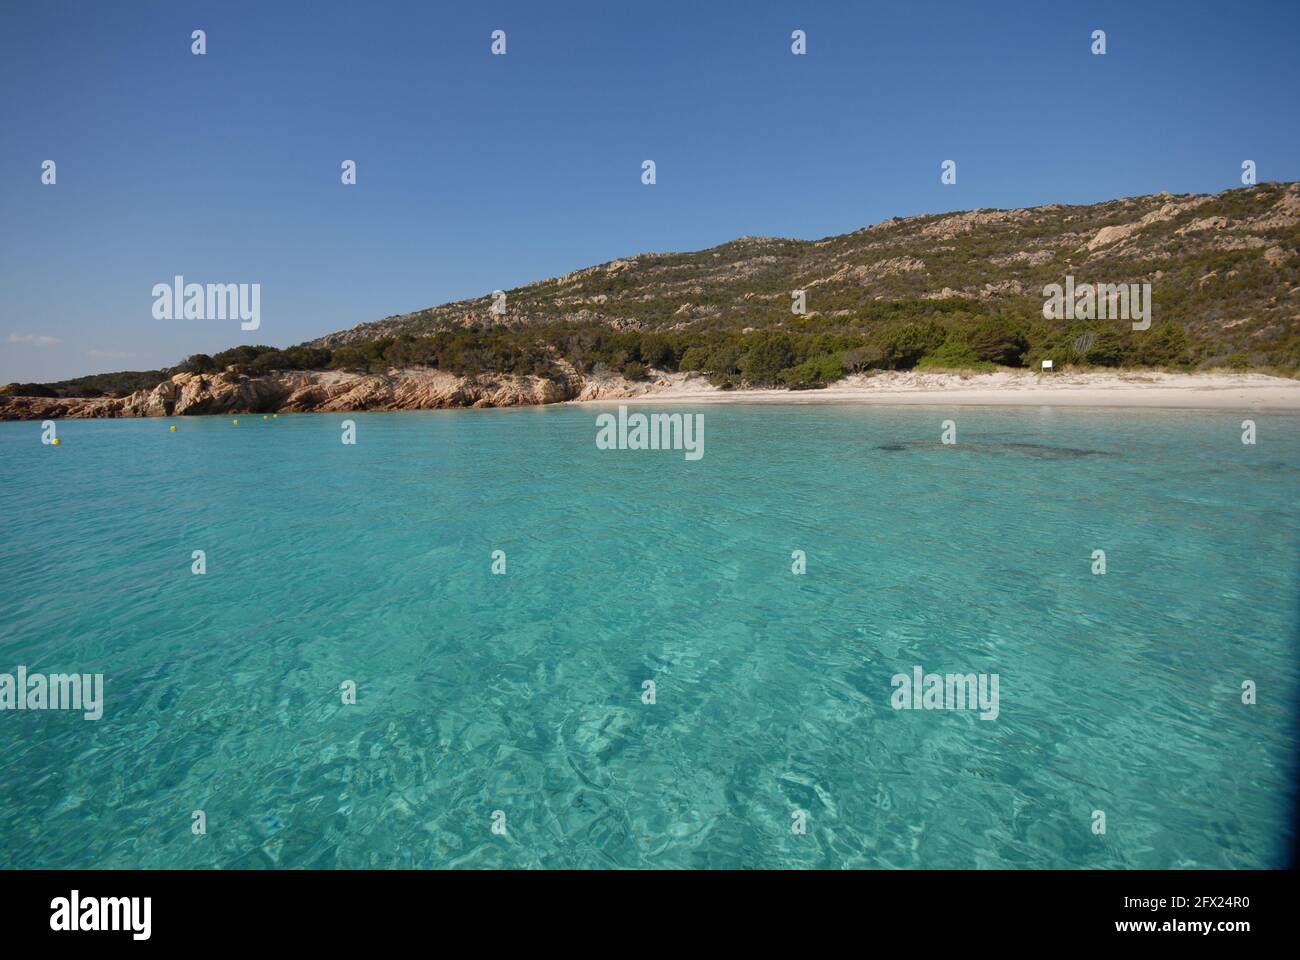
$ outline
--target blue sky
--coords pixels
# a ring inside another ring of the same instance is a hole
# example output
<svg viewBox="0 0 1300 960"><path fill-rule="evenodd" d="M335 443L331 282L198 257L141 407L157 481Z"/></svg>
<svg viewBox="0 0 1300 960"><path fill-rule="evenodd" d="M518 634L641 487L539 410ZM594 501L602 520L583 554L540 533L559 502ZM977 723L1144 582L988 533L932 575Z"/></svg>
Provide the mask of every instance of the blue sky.
<svg viewBox="0 0 1300 960"><path fill-rule="evenodd" d="M0 382L46 380L109 370L154 368L247 341L287 345L361 322L515 286L636 252L701 249L748 233L813 238L847 232L894 215L1060 202L1083 203L1152 192L1214 192L1239 185L1241 160L1256 160L1261 180L1299 180L1300 3L1070 3L466 2L87 2L7 0L0 13ZM245 333L235 321L153 319L151 289L178 274L190 281L261 283L261 329ZM340 185L340 163L357 161L358 185ZM490 55L490 33L507 31L507 55ZM1107 31L1107 55L1089 53L1092 30ZM58 185L41 185L41 162L56 160ZM958 162L957 185L940 184L940 163ZM808 55L791 55L790 33L806 31ZM207 55L189 52L194 28L207 31ZM639 181L644 159L657 162L657 185Z"/></svg>

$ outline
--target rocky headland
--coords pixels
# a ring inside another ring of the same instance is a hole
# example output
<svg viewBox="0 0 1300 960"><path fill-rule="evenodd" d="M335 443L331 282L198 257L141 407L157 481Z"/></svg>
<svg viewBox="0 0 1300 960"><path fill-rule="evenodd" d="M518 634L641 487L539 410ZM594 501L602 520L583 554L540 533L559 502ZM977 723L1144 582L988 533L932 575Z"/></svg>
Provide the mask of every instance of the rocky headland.
<svg viewBox="0 0 1300 960"><path fill-rule="evenodd" d="M159 417L253 413L414 410L527 406L567 401L629 398L667 386L676 378L630 382L616 376L600 377L580 374L570 368L562 378L501 374L461 376L431 368L402 368L378 374L337 371L285 371L262 376L228 379L222 374L177 373L150 390L140 390L123 397L59 397L23 396L0 388L0 419L19 420Z"/></svg>

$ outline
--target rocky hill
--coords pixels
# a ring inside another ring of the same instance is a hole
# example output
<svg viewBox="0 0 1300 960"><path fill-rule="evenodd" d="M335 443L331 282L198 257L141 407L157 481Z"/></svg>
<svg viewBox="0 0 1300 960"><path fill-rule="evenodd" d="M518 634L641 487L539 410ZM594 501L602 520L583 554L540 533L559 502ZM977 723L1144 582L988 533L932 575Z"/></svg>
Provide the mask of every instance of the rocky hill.
<svg viewBox="0 0 1300 960"><path fill-rule="evenodd" d="M849 234L811 241L748 236L701 252L633 255L505 292L363 324L287 349L245 344L212 356L194 355L172 369L96 375L52 384L13 384L0 388L0 418L164 415L268 410L355 409L543 403L583 396L588 390L634 391L649 378L697 372L722 389L756 387L817 388L846 377L876 370L1033 368L1049 358L1056 367L1261 370L1295 377L1300 371L1300 183L1270 183L1211 195L1153 195L1080 206L1059 205L896 218ZM1127 318L1044 317L1044 288L1069 277L1077 284L1150 284L1150 326L1137 333Z"/></svg>
<svg viewBox="0 0 1300 960"><path fill-rule="evenodd" d="M1016 307L1031 315L1041 311L1044 286L1072 275L1081 283L1151 282L1155 318L1182 324L1193 338L1212 344L1212 361L1245 351L1255 364L1295 365L1300 327L1300 183L1272 183L1210 195L1163 193L1082 206L1059 205L895 218L850 234L811 241L748 236L698 253L639 254L507 291L503 313L494 312L491 295L363 324L313 340L311 345L331 348L387 337L420 336L467 326L596 323L620 330L691 331L798 326L803 319L791 315L792 290L806 290L807 316L852 321L873 306L900 301L968 300L983 307Z"/></svg>

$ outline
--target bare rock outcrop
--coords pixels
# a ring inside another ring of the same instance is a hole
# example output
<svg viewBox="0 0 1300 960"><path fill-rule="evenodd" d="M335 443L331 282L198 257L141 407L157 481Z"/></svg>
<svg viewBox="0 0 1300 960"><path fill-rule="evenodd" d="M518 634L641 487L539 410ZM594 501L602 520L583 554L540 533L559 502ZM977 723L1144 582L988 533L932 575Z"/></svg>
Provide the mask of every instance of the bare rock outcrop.
<svg viewBox="0 0 1300 960"><path fill-rule="evenodd" d="M1150 225L1174 219L1181 214L1211 201L1213 197L1199 196L1182 203L1168 202L1132 223L1102 227L1087 245L1087 249L1091 251L1099 247L1109 245L1125 239Z"/></svg>
<svg viewBox="0 0 1300 960"><path fill-rule="evenodd" d="M1288 261L1293 255L1291 251L1285 250L1279 246L1272 246L1264 251L1263 258L1268 265L1275 268L1280 267Z"/></svg>
<svg viewBox="0 0 1300 960"><path fill-rule="evenodd" d="M65 419L163 417L215 414L431 409L466 407L500 407L556 403L576 397L582 389L581 379L569 373L557 379L501 374L465 377L433 369L407 368L390 370L383 374L365 374L336 371L288 371L261 377L232 379L206 374L178 373L153 388L117 398L73 398L0 395L0 419Z"/></svg>

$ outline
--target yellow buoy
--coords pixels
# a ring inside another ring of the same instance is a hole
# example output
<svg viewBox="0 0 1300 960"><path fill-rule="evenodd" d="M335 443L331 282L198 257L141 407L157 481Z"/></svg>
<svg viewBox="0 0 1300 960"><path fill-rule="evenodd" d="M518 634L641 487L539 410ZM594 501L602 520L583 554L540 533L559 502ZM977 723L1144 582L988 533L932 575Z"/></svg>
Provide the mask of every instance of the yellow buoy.
<svg viewBox="0 0 1300 960"><path fill-rule="evenodd" d="M272 418L278 418L278 414L272 414Z"/></svg>
<svg viewBox="0 0 1300 960"><path fill-rule="evenodd" d="M239 420L239 418L232 419L232 424L237 425L239 424Z"/></svg>
<svg viewBox="0 0 1300 960"><path fill-rule="evenodd" d="M56 437L50 441L52 445L61 445L61 439Z"/></svg>
<svg viewBox="0 0 1300 960"><path fill-rule="evenodd" d="M264 421L268 421L269 419L270 418L266 415L263 415L263 419Z"/></svg>
<svg viewBox="0 0 1300 960"><path fill-rule="evenodd" d="M177 431L177 427L175 425L171 425L169 428L170 432L175 432Z"/></svg>

